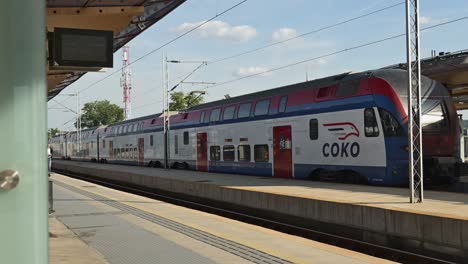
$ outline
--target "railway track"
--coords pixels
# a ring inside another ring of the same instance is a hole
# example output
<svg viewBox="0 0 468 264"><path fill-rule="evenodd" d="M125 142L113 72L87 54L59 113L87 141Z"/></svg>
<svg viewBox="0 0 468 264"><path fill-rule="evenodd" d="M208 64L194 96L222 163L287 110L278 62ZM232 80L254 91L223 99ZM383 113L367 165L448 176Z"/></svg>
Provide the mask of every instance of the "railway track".
<svg viewBox="0 0 468 264"><path fill-rule="evenodd" d="M464 260L456 259L451 259L446 256L432 256L426 252L413 252L402 249L396 247L384 246L355 239L346 236L342 236L314 228L310 228L300 224L295 224L289 221L283 221L271 218L254 210L250 210L236 206L228 206L215 202L198 198L181 195L158 190L154 190L115 182L104 181L93 177L84 176L61 171L56 172L71 177L91 182L108 187L127 192L159 200L173 204L214 214L267 228L294 235L300 236L320 242L378 257L402 263L458 263Z"/></svg>
<svg viewBox="0 0 468 264"><path fill-rule="evenodd" d="M460 193L468 193L468 182L459 182L457 183L456 183L448 185L435 186L431 186L427 189L431 190L447 192Z"/></svg>

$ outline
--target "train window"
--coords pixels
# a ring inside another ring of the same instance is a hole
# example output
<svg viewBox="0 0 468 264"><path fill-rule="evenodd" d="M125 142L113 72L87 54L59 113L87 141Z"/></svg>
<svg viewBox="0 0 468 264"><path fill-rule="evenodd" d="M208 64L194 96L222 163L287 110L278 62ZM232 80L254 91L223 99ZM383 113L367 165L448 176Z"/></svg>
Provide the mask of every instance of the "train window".
<svg viewBox="0 0 468 264"><path fill-rule="evenodd" d="M284 97L281 97L278 108L278 113L280 113L285 112L286 108L286 105L288 97L286 96L282 96Z"/></svg>
<svg viewBox="0 0 468 264"><path fill-rule="evenodd" d="M226 107L224 110L223 116L223 120L229 120L234 118L235 108L235 106L228 106L230 107Z"/></svg>
<svg viewBox="0 0 468 264"><path fill-rule="evenodd" d="M446 113L443 108L441 104L437 104L436 106L429 110L425 110L422 114L421 120L422 130L425 131L437 131L442 129L447 126L447 122Z"/></svg>
<svg viewBox="0 0 468 264"><path fill-rule="evenodd" d="M331 93L331 87L322 87L324 88L320 88L317 94L317 98L321 98L329 96Z"/></svg>
<svg viewBox="0 0 468 264"><path fill-rule="evenodd" d="M254 158L255 162L268 162L269 160L269 152L268 145L266 144L262 145L255 145L254 148Z"/></svg>
<svg viewBox="0 0 468 264"><path fill-rule="evenodd" d="M250 145L239 145L238 148L238 160L241 161L249 161L251 160Z"/></svg>
<svg viewBox="0 0 468 264"><path fill-rule="evenodd" d="M151 125L155 124L156 120L157 119L152 119L151 124Z"/></svg>
<svg viewBox="0 0 468 264"><path fill-rule="evenodd" d="M404 131L402 131L401 127L397 120L390 113L383 109L379 109L380 117L381 119L384 136L402 136L404 135Z"/></svg>
<svg viewBox="0 0 468 264"><path fill-rule="evenodd" d="M201 111L199 123L203 123L204 122L205 112L203 111L202 113Z"/></svg>
<svg viewBox="0 0 468 264"><path fill-rule="evenodd" d="M364 111L364 116L365 136L368 137L375 137L379 136L379 130L375 115L374 109L372 108L366 108Z"/></svg>
<svg viewBox="0 0 468 264"><path fill-rule="evenodd" d="M132 124L132 127L131 132L135 132L136 130L135 124Z"/></svg>
<svg viewBox="0 0 468 264"><path fill-rule="evenodd" d="M270 100L269 99L265 99L267 100L258 101L255 106L254 116L256 116L267 115L269 111Z"/></svg>
<svg viewBox="0 0 468 264"><path fill-rule="evenodd" d="M234 161L235 159L235 147L232 145L227 145L223 146L223 160L226 161Z"/></svg>
<svg viewBox="0 0 468 264"><path fill-rule="evenodd" d="M360 84L360 79L356 79L358 80L353 80L349 81L341 82L337 88L336 92L336 96L338 97L342 97L349 96L356 94L359 88Z"/></svg>
<svg viewBox="0 0 468 264"><path fill-rule="evenodd" d="M178 144L178 135L174 135L174 146L175 154L178 154L178 147L179 149Z"/></svg>
<svg viewBox="0 0 468 264"><path fill-rule="evenodd" d="M219 161L220 159L220 147L218 146L210 146L210 160Z"/></svg>
<svg viewBox="0 0 468 264"><path fill-rule="evenodd" d="M317 140L318 138L318 120L316 119L311 119L309 122L309 135L311 140Z"/></svg>
<svg viewBox="0 0 468 264"><path fill-rule="evenodd" d="M240 105L238 113L238 118L242 118L249 117L250 115L251 103L245 103Z"/></svg>
<svg viewBox="0 0 468 264"><path fill-rule="evenodd" d="M211 112L210 118L210 122L214 122L219 121L220 115L220 108L215 108L217 109L213 109Z"/></svg>
<svg viewBox="0 0 468 264"><path fill-rule="evenodd" d="M150 135L150 146L153 146L153 135Z"/></svg>
<svg viewBox="0 0 468 264"><path fill-rule="evenodd" d="M184 141L184 145L188 145L189 143L189 132L187 131L186 130L183 134Z"/></svg>
<svg viewBox="0 0 468 264"><path fill-rule="evenodd" d="M105 148L106 146L106 141L104 140L102 140L102 147Z"/></svg>

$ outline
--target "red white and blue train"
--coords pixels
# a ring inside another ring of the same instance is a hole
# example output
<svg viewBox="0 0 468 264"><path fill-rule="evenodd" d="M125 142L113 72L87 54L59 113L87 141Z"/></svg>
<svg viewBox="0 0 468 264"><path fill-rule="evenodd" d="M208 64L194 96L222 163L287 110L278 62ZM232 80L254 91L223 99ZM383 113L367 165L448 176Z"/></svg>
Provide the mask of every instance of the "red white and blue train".
<svg viewBox="0 0 468 264"><path fill-rule="evenodd" d="M408 185L407 87L407 75L405 70L388 69L351 74L343 74L203 104L170 116L170 129L167 142L164 134L163 119L160 114L138 118L102 127L82 130L80 149L76 132L51 138L55 157L76 160L88 160L112 163L159 167L166 163L173 168L182 168L204 171L305 179L328 179L351 182L365 182L376 185ZM422 77L422 109L424 169L427 181L453 181L457 179L455 168L459 160L459 129L457 114L446 88L438 82Z"/></svg>

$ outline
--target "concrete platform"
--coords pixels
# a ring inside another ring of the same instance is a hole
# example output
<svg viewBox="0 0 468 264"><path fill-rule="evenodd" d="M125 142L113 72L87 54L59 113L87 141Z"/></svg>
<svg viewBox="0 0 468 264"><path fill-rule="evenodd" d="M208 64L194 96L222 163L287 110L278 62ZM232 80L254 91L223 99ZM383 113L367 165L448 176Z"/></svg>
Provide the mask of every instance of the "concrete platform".
<svg viewBox="0 0 468 264"><path fill-rule="evenodd" d="M307 219L359 231L362 238L370 242L382 244L395 243L403 243L405 247L411 247L468 259L468 195L464 194L425 191L425 202L421 204L409 204L408 189L316 182L288 180L262 177L211 173L202 173L193 171L171 170L67 161L58 161L53 164L55 169L153 188L253 208Z"/></svg>
<svg viewBox="0 0 468 264"><path fill-rule="evenodd" d="M107 264L108 262L94 249L90 247L77 236L55 217L49 217L49 264Z"/></svg>
<svg viewBox="0 0 468 264"><path fill-rule="evenodd" d="M51 177L54 182L54 196L57 219L63 222L91 247L100 253L112 264L129 263L139 264L154 263L273 263L277 264L286 263L393 263L388 261L332 246L289 235L214 215L169 204L160 201L118 191L90 183L55 174ZM82 263L80 262L64 262L68 263Z"/></svg>

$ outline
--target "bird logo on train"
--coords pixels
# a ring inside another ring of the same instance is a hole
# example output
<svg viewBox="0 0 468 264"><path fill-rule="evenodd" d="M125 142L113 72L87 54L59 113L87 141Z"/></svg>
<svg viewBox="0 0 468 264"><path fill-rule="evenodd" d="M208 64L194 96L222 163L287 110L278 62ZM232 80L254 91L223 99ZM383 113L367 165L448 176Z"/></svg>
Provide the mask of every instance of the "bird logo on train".
<svg viewBox="0 0 468 264"><path fill-rule="evenodd" d="M323 124L323 126L327 128L330 133L336 137L341 142L325 143L322 147L322 153L324 157L335 157L346 158L350 157L355 158L359 156L360 151L360 147L359 143L355 142L342 142L351 137L355 137L359 138L360 133L356 125L350 122L341 122L339 123L331 123Z"/></svg>

